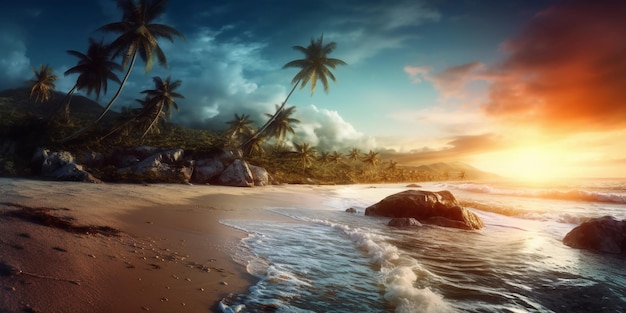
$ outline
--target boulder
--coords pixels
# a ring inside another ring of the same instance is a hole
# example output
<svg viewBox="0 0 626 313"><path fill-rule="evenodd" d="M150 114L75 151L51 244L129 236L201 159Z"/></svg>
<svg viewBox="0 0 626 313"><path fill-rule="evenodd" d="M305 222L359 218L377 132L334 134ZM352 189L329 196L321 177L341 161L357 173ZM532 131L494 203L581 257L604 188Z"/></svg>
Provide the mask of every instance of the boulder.
<svg viewBox="0 0 626 313"><path fill-rule="evenodd" d="M193 174L191 179L195 183L205 184L210 182L214 178L220 175L224 171L225 167L223 163L217 158L213 158L209 159L205 159L197 160Z"/></svg>
<svg viewBox="0 0 626 313"><path fill-rule="evenodd" d="M422 223L431 224L447 227L451 227L470 230L483 228L484 225L480 218L467 209L460 206L454 196L448 191L433 192L421 190L408 190L389 196L377 203L365 209L365 215L390 217L397 218L414 218Z"/></svg>
<svg viewBox="0 0 626 313"><path fill-rule="evenodd" d="M626 220L618 220L611 216L603 216L605 217L596 218L585 222L571 230L563 239L564 244L573 248L584 249L614 254L620 254L626 256Z"/></svg>
<svg viewBox="0 0 626 313"><path fill-rule="evenodd" d="M182 149L178 149L166 150L164 149L143 159L139 162L131 166L122 168L117 171L118 175L128 176L125 178L134 181L151 182L178 183L188 183L191 178L193 170L191 165L181 161L184 153ZM138 147L143 149L139 150L139 155L146 151L157 151L159 150L146 149L150 147Z"/></svg>
<svg viewBox="0 0 626 313"><path fill-rule="evenodd" d="M421 226L422 224L414 218L394 218L389 221L387 225L389 226L396 227L408 227Z"/></svg>
<svg viewBox="0 0 626 313"><path fill-rule="evenodd" d="M266 186L270 184L270 176L266 169L265 168L249 164L248 166L251 172L255 186Z"/></svg>
<svg viewBox="0 0 626 313"><path fill-rule="evenodd" d="M349 208L345 210L345 212L350 213L357 213L357 210L354 208Z"/></svg>
<svg viewBox="0 0 626 313"><path fill-rule="evenodd" d="M101 183L103 182L88 172L84 170L82 166L75 163L70 163L45 176L51 178L55 180L62 181L71 181L84 182L97 183Z"/></svg>
<svg viewBox="0 0 626 313"><path fill-rule="evenodd" d="M407 188L421 188L421 186L417 184L413 183L406 185Z"/></svg>
<svg viewBox="0 0 626 313"><path fill-rule="evenodd" d="M228 166L217 179L217 184L222 185L228 186L243 187L254 187L254 180L248 164L244 160L238 159L233 161L233 163Z"/></svg>
<svg viewBox="0 0 626 313"><path fill-rule="evenodd" d="M34 155L31 161L35 167L40 172L41 176L52 179L62 181L75 181L96 183L100 183L101 181L83 169L81 165L76 164L73 155L67 151L51 152L49 149L39 148Z"/></svg>

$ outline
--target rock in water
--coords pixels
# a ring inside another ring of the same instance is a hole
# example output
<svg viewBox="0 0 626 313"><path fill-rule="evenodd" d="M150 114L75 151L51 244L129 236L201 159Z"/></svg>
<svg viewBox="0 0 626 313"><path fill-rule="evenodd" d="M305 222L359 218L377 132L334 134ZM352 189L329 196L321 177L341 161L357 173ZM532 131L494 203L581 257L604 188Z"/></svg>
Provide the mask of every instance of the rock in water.
<svg viewBox="0 0 626 313"><path fill-rule="evenodd" d="M605 216L598 218L592 219L574 228L564 237L563 242L566 245L574 248L585 249L608 253L626 255L626 220L620 221L611 216Z"/></svg>
<svg viewBox="0 0 626 313"><path fill-rule="evenodd" d="M396 227L406 227L421 226L422 224L414 218L394 218L389 221L387 225L389 226Z"/></svg>
<svg viewBox="0 0 626 313"><path fill-rule="evenodd" d="M445 227L451 227L472 230L484 227L483 222L472 212L460 206L454 196L448 191L433 192L421 190L408 190L389 196L377 203L365 209L365 215L390 217L397 218L414 218L422 223L439 225Z"/></svg>

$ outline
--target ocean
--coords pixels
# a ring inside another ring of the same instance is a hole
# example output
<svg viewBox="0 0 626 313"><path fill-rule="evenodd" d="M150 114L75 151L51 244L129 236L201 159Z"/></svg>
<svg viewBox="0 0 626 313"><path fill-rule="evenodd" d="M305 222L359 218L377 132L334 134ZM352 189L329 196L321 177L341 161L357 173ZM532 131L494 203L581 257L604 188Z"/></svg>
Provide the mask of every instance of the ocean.
<svg viewBox="0 0 626 313"><path fill-rule="evenodd" d="M349 185L326 191L326 210L301 207L267 209L291 218L292 222L276 222L245 220L223 220L223 224L246 231L249 235L240 242L235 259L260 280L246 293L227 297L219 304L223 312L552 312L626 312L626 258L570 248L562 243L563 237L573 228L589 218L611 215L618 219L626 219L626 180L571 180L566 183L534 185L503 181L475 182L467 181L420 183L418 189L434 191L447 190L452 192L460 203L474 212L484 221L485 227L477 232L426 225L412 228L395 228L387 226L388 218L363 216L365 208L389 195L409 189L406 184L386 185ZM351 214L344 211L352 206L359 213Z"/></svg>

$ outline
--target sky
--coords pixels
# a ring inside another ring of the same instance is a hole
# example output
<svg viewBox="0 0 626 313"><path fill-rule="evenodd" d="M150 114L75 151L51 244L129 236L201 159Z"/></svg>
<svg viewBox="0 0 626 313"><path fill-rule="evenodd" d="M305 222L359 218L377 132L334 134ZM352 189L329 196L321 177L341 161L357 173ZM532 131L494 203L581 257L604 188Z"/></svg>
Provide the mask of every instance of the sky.
<svg viewBox="0 0 626 313"><path fill-rule="evenodd" d="M223 130L236 114L247 114L259 124L286 98L297 69L282 69L284 63L304 57L292 46L307 46L311 39L323 35L324 41L338 44L330 56L349 63L332 71L338 80L331 83L327 93L320 87L312 95L309 88L295 90L287 105L296 107L295 117L300 120L294 141L312 143L320 151L346 151L352 148L379 151L385 159L393 159L403 166L458 161L507 177L536 180L566 177L626 177L626 149L623 143L626 131L626 2L621 0L517 0L499 1L477 0L327 0L309 1L257 0L209 1L169 0L165 14L156 22L172 26L185 35L185 40L159 41L170 65L166 68L157 65L147 74L139 61L114 109L134 104L142 90L153 88L152 76L181 80L179 110L172 117L173 122L196 128ZM100 26L122 19L115 1L34 0L17 2L1 1L0 13L0 90L19 87L33 75L30 67L48 63L59 77L56 90L69 92L77 77L62 74L78 61L66 50L86 51L89 37L110 41L114 36L97 31ZM105 105L118 86L110 82L109 92L98 101Z"/></svg>

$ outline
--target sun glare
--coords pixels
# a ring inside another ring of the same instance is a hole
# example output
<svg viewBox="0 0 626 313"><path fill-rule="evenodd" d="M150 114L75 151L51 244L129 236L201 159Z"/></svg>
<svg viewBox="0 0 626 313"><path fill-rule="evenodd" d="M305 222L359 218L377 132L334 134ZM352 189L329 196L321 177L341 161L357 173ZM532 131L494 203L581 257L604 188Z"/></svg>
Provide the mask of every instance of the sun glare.
<svg viewBox="0 0 626 313"><path fill-rule="evenodd" d="M567 176L571 176L564 167L562 153L559 151L554 151L541 147L521 147L500 154L497 158L504 175L516 180L519 180L531 183L543 183L563 178Z"/></svg>

